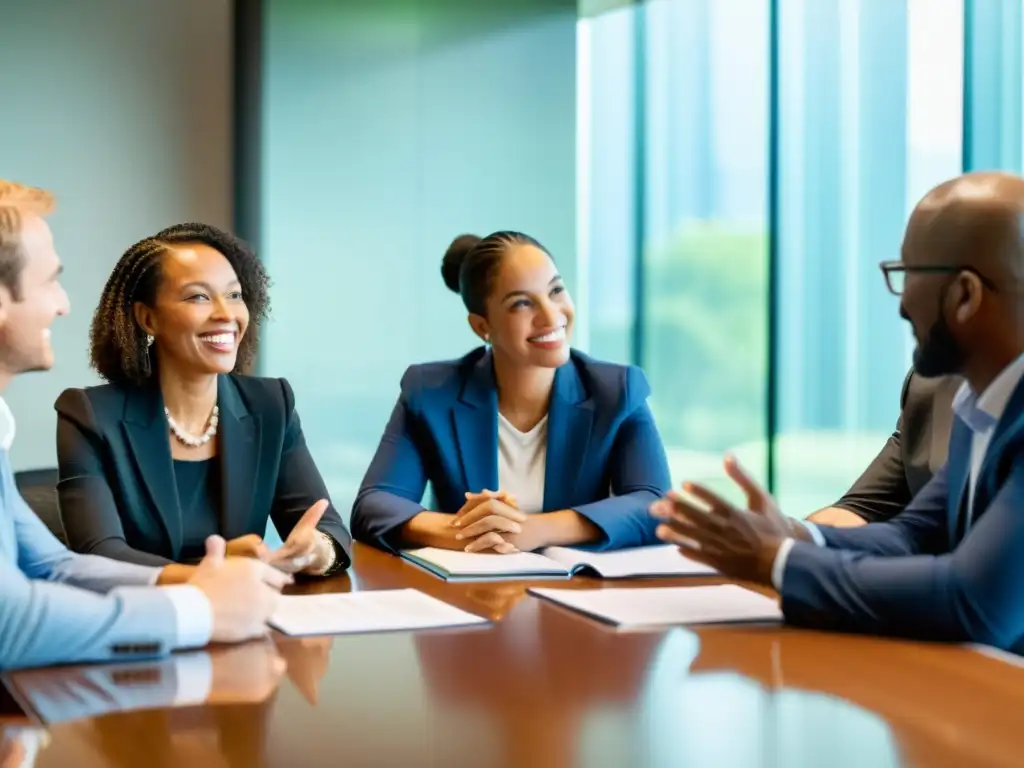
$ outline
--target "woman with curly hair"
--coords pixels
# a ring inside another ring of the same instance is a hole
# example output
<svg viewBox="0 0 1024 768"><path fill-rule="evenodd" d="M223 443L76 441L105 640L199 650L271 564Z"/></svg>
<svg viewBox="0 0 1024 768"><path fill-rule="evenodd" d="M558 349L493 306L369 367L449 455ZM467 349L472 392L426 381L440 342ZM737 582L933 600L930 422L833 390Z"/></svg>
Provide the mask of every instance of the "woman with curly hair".
<svg viewBox="0 0 1024 768"><path fill-rule="evenodd" d="M107 385L66 391L56 400L60 509L69 544L74 550L141 564L194 563L203 557L206 537L216 534L228 539L227 555L258 557L292 572L326 576L349 567L351 541L307 448L289 384L285 380L242 375L254 357L260 326L269 311L268 277L251 247L231 234L205 224L181 224L165 230L132 246L120 259L107 282L91 326L91 363ZM270 517L285 543L270 553L261 538Z"/></svg>

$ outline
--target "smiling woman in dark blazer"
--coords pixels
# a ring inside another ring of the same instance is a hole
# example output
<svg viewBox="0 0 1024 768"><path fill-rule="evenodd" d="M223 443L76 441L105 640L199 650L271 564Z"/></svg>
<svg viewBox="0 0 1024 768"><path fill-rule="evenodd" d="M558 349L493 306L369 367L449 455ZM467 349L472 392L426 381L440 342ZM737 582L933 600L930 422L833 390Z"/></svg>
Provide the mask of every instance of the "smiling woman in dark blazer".
<svg viewBox="0 0 1024 768"><path fill-rule="evenodd" d="M509 553L557 545L609 549L658 543L647 507L669 490L670 480L665 452L646 401L651 390L641 369L601 362L569 348L575 309L549 252L533 238L518 232L497 232L485 238L465 235L454 240L443 260L442 272L446 285L463 297L472 331L487 344L458 360L411 366L402 378L401 393L353 507L352 526L355 538L384 547L431 546L471 551ZM420 504L428 481L433 487L437 504L429 509Z"/></svg>
<svg viewBox="0 0 1024 768"><path fill-rule="evenodd" d="M216 534L228 539L227 555L263 558L286 570L326 576L350 565L350 537L336 511L330 505L325 485L306 447L291 388L285 380L239 375L253 355L260 325L268 310L267 277L251 248L230 234L206 225L188 224L167 229L134 245L119 261L106 285L91 327L91 363L108 385L65 391L57 401L58 423L59 502L69 544L74 550L147 565L195 562L203 556L206 538ZM286 543L271 554L261 539L270 518Z"/></svg>

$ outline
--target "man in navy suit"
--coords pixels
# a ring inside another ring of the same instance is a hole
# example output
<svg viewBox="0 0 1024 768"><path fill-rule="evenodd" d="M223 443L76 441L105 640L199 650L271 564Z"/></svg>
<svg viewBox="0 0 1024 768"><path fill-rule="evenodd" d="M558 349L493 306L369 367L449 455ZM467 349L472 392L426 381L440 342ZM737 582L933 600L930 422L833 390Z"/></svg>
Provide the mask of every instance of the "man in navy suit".
<svg viewBox="0 0 1024 768"><path fill-rule="evenodd" d="M728 576L776 587L787 622L810 627L951 641L972 641L1024 653L1024 513L1024 236L1024 178L1000 173L974 173L946 182L928 193L911 214L902 248L902 261L881 264L889 289L901 297L900 315L912 324L917 342L914 359L915 371L926 378L958 373L966 380L955 398L948 461L902 511L890 521L839 529L783 518L773 500L729 457L726 471L747 492L748 510L737 509L700 485L685 484L689 497L674 493L651 508L660 519L659 536Z"/></svg>
<svg viewBox="0 0 1024 768"><path fill-rule="evenodd" d="M178 649L204 646L211 640L225 642L246 640L264 634L266 620L274 609L279 590L290 578L260 561L225 557L225 541L217 536L207 540L207 558L197 567L174 565L159 569L69 552L32 512L17 491L7 454L15 437L14 417L0 397L0 670L60 663L126 660L161 656ZM17 374L49 369L53 363L49 325L69 310L68 299L59 281L61 267L45 217L53 207L53 198L45 191L0 180L0 393Z"/></svg>

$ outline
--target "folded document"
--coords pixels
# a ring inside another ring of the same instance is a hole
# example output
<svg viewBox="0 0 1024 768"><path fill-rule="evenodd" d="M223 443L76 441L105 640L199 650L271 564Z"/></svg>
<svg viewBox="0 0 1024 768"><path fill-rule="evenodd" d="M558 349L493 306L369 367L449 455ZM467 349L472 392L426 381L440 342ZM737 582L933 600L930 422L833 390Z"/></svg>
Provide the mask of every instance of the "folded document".
<svg viewBox="0 0 1024 768"><path fill-rule="evenodd" d="M278 608L268 623L285 634L296 636L395 631L488 624L488 620L461 610L413 589L399 589L360 592L283 596Z"/></svg>
<svg viewBox="0 0 1024 768"><path fill-rule="evenodd" d="M654 628L674 625L720 623L778 621L782 616L777 600L735 585L726 585L658 588L615 588L582 590L537 588L530 588L529 593L624 629Z"/></svg>

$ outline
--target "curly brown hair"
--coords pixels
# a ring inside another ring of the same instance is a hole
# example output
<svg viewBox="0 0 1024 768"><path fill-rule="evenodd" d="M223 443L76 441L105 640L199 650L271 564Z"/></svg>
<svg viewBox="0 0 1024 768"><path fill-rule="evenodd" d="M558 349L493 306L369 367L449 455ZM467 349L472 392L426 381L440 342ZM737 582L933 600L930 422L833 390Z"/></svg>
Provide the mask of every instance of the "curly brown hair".
<svg viewBox="0 0 1024 768"><path fill-rule="evenodd" d="M152 307L159 286L161 275L160 264L163 255L178 246L190 244L204 244L218 251L229 261L241 284L243 300L250 313L249 328L240 343L235 371L244 370L253 360L262 323L269 313L269 279L253 248L232 234L207 224L185 223L170 227L135 244L123 254L106 283L90 329L90 359L92 367L109 383L121 386L142 386L153 377L155 361L151 357L145 333L134 318L133 306L137 301Z"/></svg>

